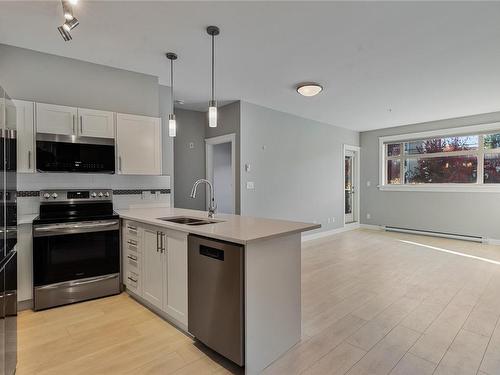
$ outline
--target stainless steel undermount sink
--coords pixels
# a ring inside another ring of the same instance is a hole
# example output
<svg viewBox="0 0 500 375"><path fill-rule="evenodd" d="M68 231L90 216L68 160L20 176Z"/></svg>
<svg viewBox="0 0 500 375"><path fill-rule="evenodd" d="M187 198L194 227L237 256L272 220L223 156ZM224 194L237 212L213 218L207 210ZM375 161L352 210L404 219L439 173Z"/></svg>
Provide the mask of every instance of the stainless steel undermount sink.
<svg viewBox="0 0 500 375"><path fill-rule="evenodd" d="M175 217L170 217L156 218L159 220L171 222L179 224L182 224L194 226L219 223L223 221L217 220L207 219L191 217L183 216L179 216Z"/></svg>

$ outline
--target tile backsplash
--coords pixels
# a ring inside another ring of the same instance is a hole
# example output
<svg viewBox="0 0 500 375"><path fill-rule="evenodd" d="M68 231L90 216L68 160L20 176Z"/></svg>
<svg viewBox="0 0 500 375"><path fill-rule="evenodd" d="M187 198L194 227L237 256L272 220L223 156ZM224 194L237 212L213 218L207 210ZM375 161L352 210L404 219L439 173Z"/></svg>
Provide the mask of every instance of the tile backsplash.
<svg viewBox="0 0 500 375"><path fill-rule="evenodd" d="M170 176L135 176L113 175L54 173L37 173L33 174L18 174L17 185L17 190L24 192L35 192L40 190L61 189L97 189L102 188L117 190L121 190L119 194L114 194L113 199L113 204L115 209L125 209L131 206L152 206L156 205L167 206L171 204L171 195L169 191L171 187ZM38 214L39 210L39 195L35 196L20 196L17 198L18 206L18 216L33 214Z"/></svg>

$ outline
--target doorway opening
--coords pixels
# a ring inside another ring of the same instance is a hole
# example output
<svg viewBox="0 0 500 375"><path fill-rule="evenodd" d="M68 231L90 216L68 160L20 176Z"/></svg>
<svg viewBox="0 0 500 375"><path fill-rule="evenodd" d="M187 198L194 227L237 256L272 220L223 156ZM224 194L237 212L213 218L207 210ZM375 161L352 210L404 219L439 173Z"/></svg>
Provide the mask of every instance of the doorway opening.
<svg viewBox="0 0 500 375"><path fill-rule="evenodd" d="M235 152L235 133L221 136L205 139L206 145L206 178L213 183L215 198L215 202L217 205L217 212L221 213L234 214L236 205L236 185ZM207 192L207 200L209 195Z"/></svg>
<svg viewBox="0 0 500 375"><path fill-rule="evenodd" d="M360 205L359 198L359 184L360 156L359 158L360 148L356 146L344 145L343 161L344 207L344 227L355 226L359 225L359 209Z"/></svg>

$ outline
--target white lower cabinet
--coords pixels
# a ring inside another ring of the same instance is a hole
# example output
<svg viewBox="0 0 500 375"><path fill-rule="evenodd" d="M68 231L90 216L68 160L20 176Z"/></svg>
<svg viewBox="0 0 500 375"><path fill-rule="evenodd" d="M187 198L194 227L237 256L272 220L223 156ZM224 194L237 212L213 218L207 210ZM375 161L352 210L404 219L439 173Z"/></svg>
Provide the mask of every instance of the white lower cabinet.
<svg viewBox="0 0 500 375"><path fill-rule="evenodd" d="M164 282L164 273L166 273L166 258L161 244L163 235L160 231L150 227L142 228L143 244L143 270L142 274L143 278L143 298L158 308L163 308Z"/></svg>
<svg viewBox="0 0 500 375"><path fill-rule="evenodd" d="M167 249L166 256L167 262L166 266L167 271L166 278L167 279L164 297L164 310L170 315L179 321L187 323L187 307L188 302L187 295L187 284L188 280L187 273L188 268L187 259L187 234L183 232L171 231L167 231Z"/></svg>
<svg viewBox="0 0 500 375"><path fill-rule="evenodd" d="M149 303L165 313L176 321L187 327L187 307L188 303L187 278L187 233L175 231L127 220L123 222L122 230L123 236L122 256L124 260L124 282L128 290L139 296Z"/></svg>

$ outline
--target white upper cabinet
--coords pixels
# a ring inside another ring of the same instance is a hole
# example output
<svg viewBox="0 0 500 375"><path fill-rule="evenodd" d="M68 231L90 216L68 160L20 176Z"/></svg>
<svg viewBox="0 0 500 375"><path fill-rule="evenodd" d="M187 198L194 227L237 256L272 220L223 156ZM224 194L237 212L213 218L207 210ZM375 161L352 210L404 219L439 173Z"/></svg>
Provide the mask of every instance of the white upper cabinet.
<svg viewBox="0 0 500 375"><path fill-rule="evenodd" d="M113 112L79 108L78 109L78 132L80 136L104 138L114 138L114 119Z"/></svg>
<svg viewBox="0 0 500 375"><path fill-rule="evenodd" d="M64 106L40 103L36 103L36 130L40 133L44 133L62 135L77 135L77 116L78 112L77 108Z"/></svg>
<svg viewBox="0 0 500 375"><path fill-rule="evenodd" d="M116 116L116 129L117 161L118 169L117 173L121 174L144 175L161 175L161 120L157 118L117 113Z"/></svg>
<svg viewBox="0 0 500 375"><path fill-rule="evenodd" d="M16 114L17 130L17 171L21 173L35 173L34 156L34 103L20 100L14 100Z"/></svg>

